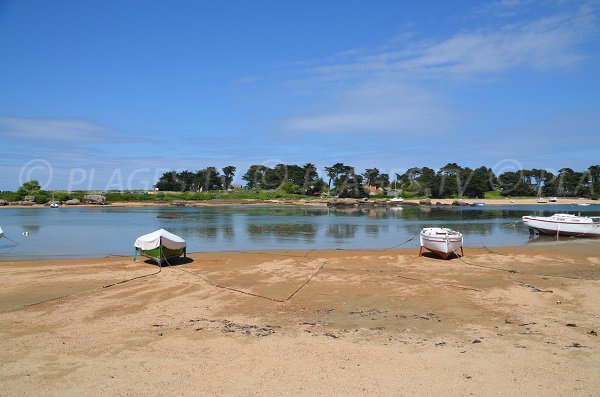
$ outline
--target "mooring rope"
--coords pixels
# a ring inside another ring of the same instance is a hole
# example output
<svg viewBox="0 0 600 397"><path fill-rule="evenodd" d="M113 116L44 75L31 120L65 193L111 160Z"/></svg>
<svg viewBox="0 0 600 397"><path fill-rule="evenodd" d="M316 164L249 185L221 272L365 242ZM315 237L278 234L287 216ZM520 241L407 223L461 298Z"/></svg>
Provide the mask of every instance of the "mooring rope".
<svg viewBox="0 0 600 397"><path fill-rule="evenodd" d="M19 308L25 307L29 307L34 306L48 302L81 295L98 291L122 284L139 279L148 277L153 276L158 274L162 271L162 267L159 266L159 270L153 273L138 276L131 278L108 284L104 285L88 290L80 292L47 299L30 304L26 304Z"/></svg>

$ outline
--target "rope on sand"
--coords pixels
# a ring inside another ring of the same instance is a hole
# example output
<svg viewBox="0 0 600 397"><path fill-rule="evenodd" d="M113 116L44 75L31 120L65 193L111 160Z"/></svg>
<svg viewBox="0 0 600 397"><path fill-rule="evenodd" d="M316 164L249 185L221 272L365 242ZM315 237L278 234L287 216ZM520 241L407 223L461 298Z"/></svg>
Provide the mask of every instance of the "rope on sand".
<svg viewBox="0 0 600 397"><path fill-rule="evenodd" d="M326 260L322 260L317 258L311 258L316 260L321 263L318 269L313 273L295 290L285 299L278 299L255 293L223 285L213 282L200 274L176 267L173 267L165 257L165 262L172 268L189 274L199 278L208 284L214 287L238 293L260 298L279 303L284 303L290 300L314 278L323 270L326 264ZM288 257L299 258L310 258L309 256L316 249L312 249L303 255L281 254L276 253L244 251L229 251L231 252L260 255L268 255ZM391 247L379 249L377 249L382 251L389 250L402 246L415 239L415 237L412 237L405 241ZM348 251L345 249L338 249L342 251Z"/></svg>
<svg viewBox="0 0 600 397"><path fill-rule="evenodd" d="M153 273L138 276L128 279L123 280L91 289L86 291L51 298L40 301L33 303L24 305L21 307L30 307L53 301L81 295L101 290L129 282L135 280L148 277L159 274L163 270L159 266L159 270Z"/></svg>

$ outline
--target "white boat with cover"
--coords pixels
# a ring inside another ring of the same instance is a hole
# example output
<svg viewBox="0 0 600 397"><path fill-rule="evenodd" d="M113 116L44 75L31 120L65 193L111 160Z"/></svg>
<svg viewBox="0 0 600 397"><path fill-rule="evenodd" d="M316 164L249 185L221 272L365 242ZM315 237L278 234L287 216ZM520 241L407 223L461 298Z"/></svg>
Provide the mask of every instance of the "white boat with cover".
<svg viewBox="0 0 600 397"><path fill-rule="evenodd" d="M159 229L151 233L138 237L134 244L135 250L134 262L138 254L153 260L160 265L164 262L168 262L168 260L177 258L182 255L186 256L186 243L184 239L163 229Z"/></svg>
<svg viewBox="0 0 600 397"><path fill-rule="evenodd" d="M463 246L463 237L462 233L451 229L433 227L435 228L422 228L420 235L420 247L419 256L421 256L424 248L438 255L444 259L446 259L453 254L458 252L460 249L460 255L464 257Z"/></svg>
<svg viewBox="0 0 600 397"><path fill-rule="evenodd" d="M529 227L530 231L537 231L542 234L553 235L592 237L600 237L600 216L591 217L579 216L568 214L555 214L549 217L533 216L526 216L522 217L522 221Z"/></svg>
<svg viewBox="0 0 600 397"><path fill-rule="evenodd" d="M1 227L0 228L0 238L4 237L4 233Z"/></svg>

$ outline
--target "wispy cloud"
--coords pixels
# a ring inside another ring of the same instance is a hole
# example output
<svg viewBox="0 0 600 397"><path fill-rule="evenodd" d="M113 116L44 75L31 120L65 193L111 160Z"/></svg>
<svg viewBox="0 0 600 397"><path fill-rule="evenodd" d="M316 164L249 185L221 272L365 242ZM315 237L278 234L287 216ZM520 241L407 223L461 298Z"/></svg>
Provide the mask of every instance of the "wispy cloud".
<svg viewBox="0 0 600 397"><path fill-rule="evenodd" d="M29 140L78 142L93 140L103 133L111 131L109 127L85 119L75 118L32 118L22 117L0 116L0 134L7 137Z"/></svg>
<svg viewBox="0 0 600 397"><path fill-rule="evenodd" d="M350 62L321 65L307 70L306 72L327 81L345 80L383 73L391 73L402 75L406 78L470 78L502 72L521 67L536 70L560 69L574 65L585 57L578 46L596 32L595 7L587 5L579 7L576 11L508 24L498 27L482 27L474 30L460 32L446 39L415 41L393 51L387 51L353 58Z"/></svg>
<svg viewBox="0 0 600 397"><path fill-rule="evenodd" d="M513 72L532 71L563 71L574 67L587 56L581 45L596 37L596 6L584 3L570 10L514 21L499 26L495 24L462 31L445 38L417 39L410 35L370 51L364 49L345 52L342 56L335 54L318 62L314 60L299 73L299 77L289 83L300 94L317 99L315 107L302 115L289 117L281 122L282 129L296 133L357 132L382 133L396 132L401 135L420 133L446 133L467 122L471 112L459 109L444 92L452 91L464 84L485 83ZM499 2L496 8L513 9L526 6L531 2L514 0Z"/></svg>

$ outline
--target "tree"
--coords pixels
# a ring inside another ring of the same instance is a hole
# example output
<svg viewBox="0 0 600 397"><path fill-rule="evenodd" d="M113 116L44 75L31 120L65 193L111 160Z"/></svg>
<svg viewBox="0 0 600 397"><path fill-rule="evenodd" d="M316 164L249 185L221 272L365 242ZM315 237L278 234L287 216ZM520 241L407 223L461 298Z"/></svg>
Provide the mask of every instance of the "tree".
<svg viewBox="0 0 600 397"><path fill-rule="evenodd" d="M319 177L316 166L311 163L305 163L302 167L304 174L304 182L302 186L303 193L307 195L312 195L317 194L321 192L323 187L323 181Z"/></svg>
<svg viewBox="0 0 600 397"><path fill-rule="evenodd" d="M438 194L439 197L447 197L462 196L462 177L465 170L461 167L455 163L449 163L438 170L438 175L440 179L440 186Z"/></svg>
<svg viewBox="0 0 600 397"><path fill-rule="evenodd" d="M196 173L186 170L176 174L176 178L182 186L181 191L197 191L199 188L199 182Z"/></svg>
<svg viewBox="0 0 600 397"><path fill-rule="evenodd" d="M247 171L242 177L243 180L247 182L247 188L261 188L265 179L266 171L268 167L261 165L251 165Z"/></svg>
<svg viewBox="0 0 600 397"><path fill-rule="evenodd" d="M231 184L233 181L236 170L236 166L227 166L223 168L222 167L223 174L222 181L223 187L226 191L230 188Z"/></svg>
<svg viewBox="0 0 600 397"><path fill-rule="evenodd" d="M170 171L165 173L160 177L158 182L154 186L162 191L184 191L184 187L182 183L178 180L177 171Z"/></svg>
<svg viewBox="0 0 600 397"><path fill-rule="evenodd" d="M501 194L505 196L509 195L514 196L530 196L535 194L529 182L529 178L524 170L516 171L509 171L505 172L498 177L498 182L500 186L501 190Z"/></svg>
<svg viewBox="0 0 600 397"><path fill-rule="evenodd" d="M593 165L588 168L588 170L590 177L590 182L591 186L590 191L590 196L593 198L598 198L600 195L600 165Z"/></svg>
<svg viewBox="0 0 600 397"><path fill-rule="evenodd" d="M490 171L487 167L482 166L469 173L468 178L463 189L463 194L471 198L483 198L486 191L491 191L490 176Z"/></svg>
<svg viewBox="0 0 600 397"><path fill-rule="evenodd" d="M584 179L584 174L580 172L576 172L570 168L562 168L559 172L558 190L558 194L562 196L575 196L579 193L581 188L581 184Z"/></svg>
<svg viewBox="0 0 600 397"><path fill-rule="evenodd" d="M18 194L23 196L28 195L35 195L35 194L40 192L41 191L41 187L38 181L36 180L32 180L25 182L21 185L17 191Z"/></svg>
<svg viewBox="0 0 600 397"><path fill-rule="evenodd" d="M215 167L207 167L207 168L197 171L197 181L200 191L218 190L222 188L222 180L221 176L218 171Z"/></svg>
<svg viewBox="0 0 600 397"><path fill-rule="evenodd" d="M330 167L325 167L325 169L326 173L329 178L328 184L330 191L331 189L331 183L337 179L341 173L343 173L346 167L343 163L337 163Z"/></svg>
<svg viewBox="0 0 600 397"><path fill-rule="evenodd" d="M440 190L440 181L438 176L434 170L428 167L424 167L420 169L420 174L416 181L417 183L418 189L415 193L423 196L427 196L438 197Z"/></svg>

